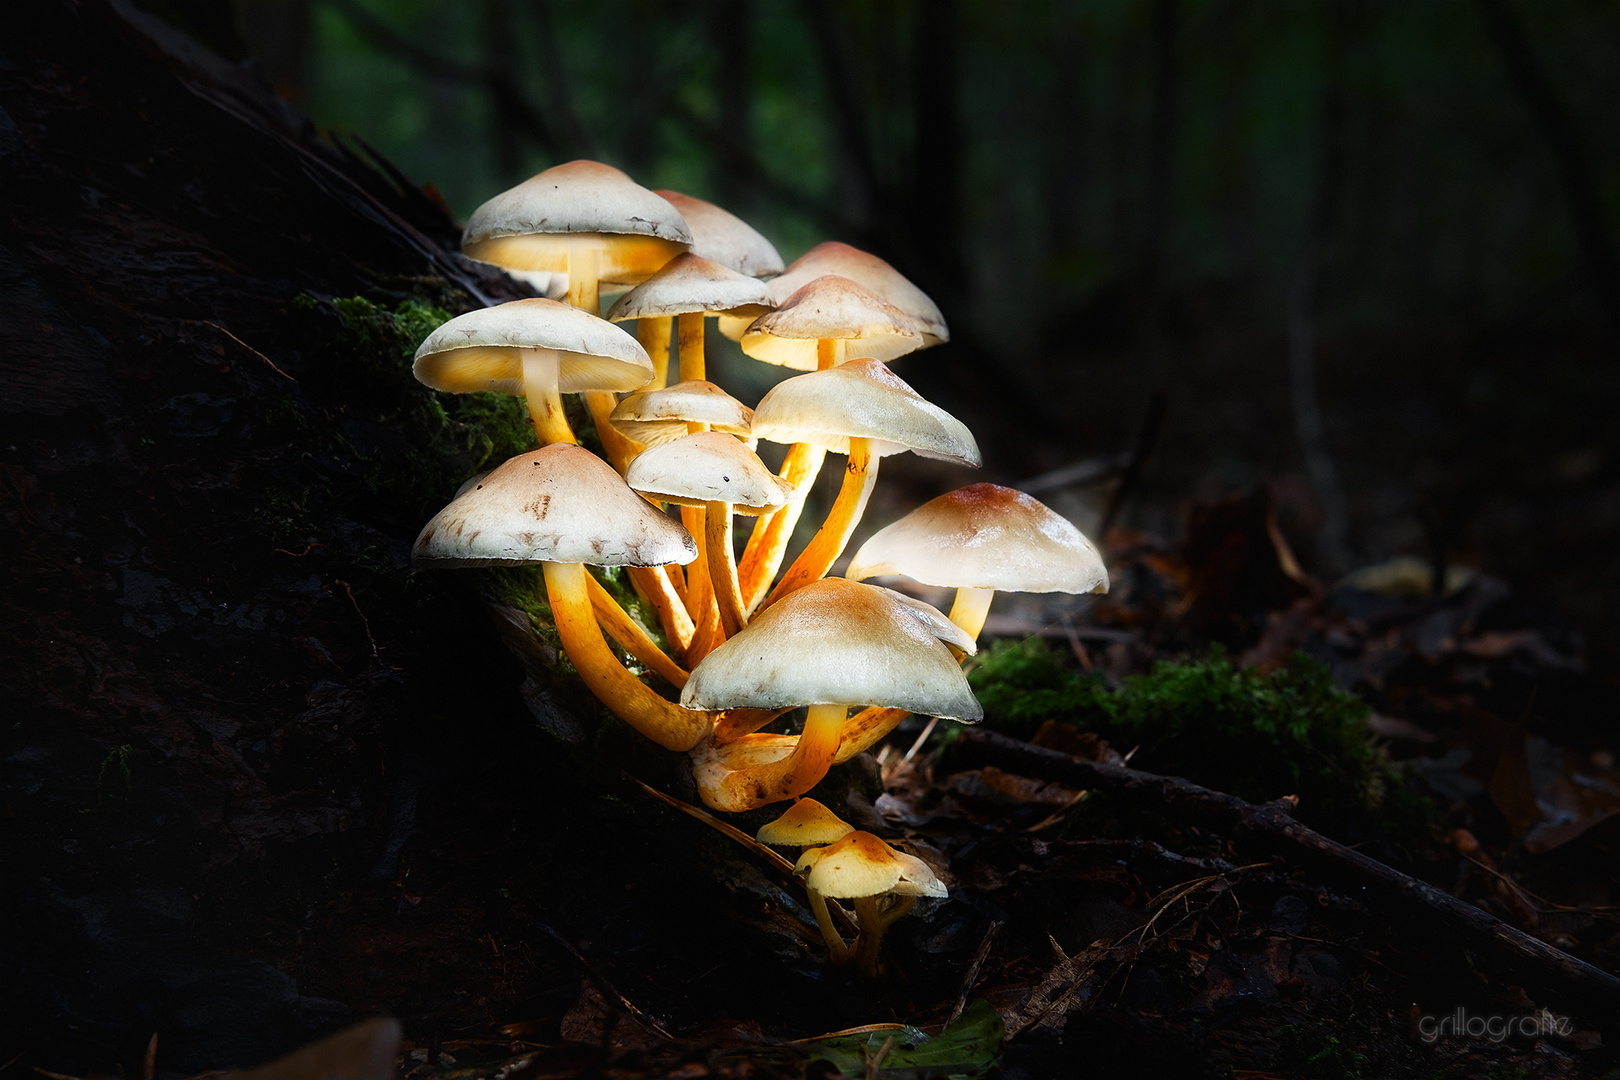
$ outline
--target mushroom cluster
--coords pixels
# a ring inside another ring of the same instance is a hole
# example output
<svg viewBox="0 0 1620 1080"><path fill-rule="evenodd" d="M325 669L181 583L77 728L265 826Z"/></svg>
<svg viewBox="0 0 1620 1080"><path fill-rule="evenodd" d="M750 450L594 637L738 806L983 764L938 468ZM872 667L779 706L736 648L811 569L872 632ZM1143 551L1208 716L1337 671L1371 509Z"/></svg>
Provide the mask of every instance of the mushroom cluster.
<svg viewBox="0 0 1620 1080"><path fill-rule="evenodd" d="M720 207L676 192L647 190L610 165L578 160L546 170L477 208L465 227L463 252L520 276L542 273L567 278L567 302L528 298L468 312L435 329L416 353L415 377L437 392L501 392L525 398L540 447L467 484L420 532L412 554L419 567L458 567L540 562L560 644L590 690L612 713L662 747L689 754L703 800L715 810L743 811L804 795L833 765L876 743L912 712L970 722L982 716L958 662L974 649L994 590L1105 592L1108 578L1096 550L1073 526L1024 494L984 483L943 495L875 535L855 556L844 578L826 578L864 514L883 457L905 451L977 467L982 456L968 428L891 373L888 362L950 339L944 318L929 298L881 259L839 243L823 243L786 267L766 238ZM815 842L799 864L834 960L874 974L883 930L919 895L943 895L943 886L916 860L844 825L844 834ZM751 409L709 380L703 342L709 318L751 358L804 372L781 381ZM784 571L782 565L810 488L829 453L847 458L841 491L814 537ZM888 573L959 590L950 618L926 604L860 580ZM659 624L645 627L621 607L589 568L620 566ZM579 446L561 405L562 393L581 393L603 450L600 456ZM851 898L861 935L848 945L831 929L825 897ZM648 686L609 646L608 639L679 693L678 701ZM799 707L807 712L798 735L758 734L761 728ZM754 453L760 438L789 446L774 474ZM732 535L738 514L755 519L739 557ZM621 293L603 315L603 290Z"/></svg>

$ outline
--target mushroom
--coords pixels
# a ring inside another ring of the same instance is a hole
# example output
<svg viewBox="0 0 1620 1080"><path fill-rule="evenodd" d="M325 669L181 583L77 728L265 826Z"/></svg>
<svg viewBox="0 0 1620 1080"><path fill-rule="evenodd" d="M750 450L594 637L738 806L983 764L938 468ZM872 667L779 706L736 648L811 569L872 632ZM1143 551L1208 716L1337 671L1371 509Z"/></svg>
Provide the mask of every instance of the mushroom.
<svg viewBox="0 0 1620 1080"><path fill-rule="evenodd" d="M925 400L877 359L863 358L836 367L787 379L769 390L755 409L753 432L759 438L780 442L804 442L847 454L846 474L836 500L820 530L780 580L764 604L768 606L808 582L822 577L841 553L860 518L875 481L880 457L910 450L923 456L974 466L981 464L981 456L972 435L961 422Z"/></svg>
<svg viewBox="0 0 1620 1080"><path fill-rule="evenodd" d="M1023 492L983 482L941 495L872 535L856 553L844 575L852 581L900 573L928 585L958 589L949 618L971 638L977 639L995 591L1101 593L1108 590L1108 573L1095 547L1073 524ZM866 710L849 719L836 760L843 761L875 744L903 720L906 714L891 710Z"/></svg>
<svg viewBox="0 0 1620 1080"><path fill-rule="evenodd" d="M947 889L922 860L892 848L880 838L864 831L853 831L827 846L804 851L794 871L803 877L814 910L817 898L852 899L858 928L856 941L847 945L833 927L830 916L823 920L824 899L816 915L835 964L854 962L864 976L873 977L880 973L880 944L889 927L913 907L918 896L947 897Z"/></svg>
<svg viewBox="0 0 1620 1080"><path fill-rule="evenodd" d="M690 750L710 727L706 716L674 705L651 691L624 667L607 646L594 617L587 565L625 566L691 562L698 552L688 532L633 493L613 469L588 451L569 443L555 443L508 460L450 503L428 522L413 545L413 563L423 567L475 567L541 562L552 614L563 649L593 694L632 727L669 749Z"/></svg>
<svg viewBox="0 0 1620 1080"><path fill-rule="evenodd" d="M458 393L490 391L525 397L540 443L576 443L561 405L560 392L632 390L646 383L652 374L651 364L644 350L631 336L609 322L556 301L536 298L518 300L465 313L441 325L426 338L416 352L413 369L416 378L435 390Z"/></svg>
<svg viewBox="0 0 1620 1080"><path fill-rule="evenodd" d="M610 423L626 436L648 448L693 434L692 426L725 432L746 440L751 436L753 411L714 383L703 380L690 380L660 389L646 390L629 395L620 402L610 417Z"/></svg>
<svg viewBox="0 0 1620 1080"><path fill-rule="evenodd" d="M764 844L803 848L823 846L841 839L856 830L818 801L810 798L800 798L780 817L757 830L756 839ZM848 948L834 925L824 895L807 886L808 899L814 916L835 963L841 965L848 960Z"/></svg>
<svg viewBox="0 0 1620 1080"><path fill-rule="evenodd" d="M912 608L896 601L888 591L840 579L823 579L799 589L765 611L694 667L680 698L683 707L713 711L737 708L782 709L809 706L803 730L788 755L773 761L746 761L751 735L720 748L710 739L694 749L695 774L703 801L716 810L741 811L802 794L820 780L830 766L850 705L877 705L957 719L978 720L983 714L953 656Z"/></svg>
<svg viewBox="0 0 1620 1080"><path fill-rule="evenodd" d="M707 568L688 579L689 592L712 590L725 637L735 635L746 622L738 580L732 540L732 511L753 515L785 503L790 491L739 439L721 431L696 433L646 450L632 462L625 478L633 489L661 500L692 508L701 516L704 541L700 546ZM695 643L693 658L700 658L708 643ZM700 596L706 609L707 596Z"/></svg>
<svg viewBox="0 0 1620 1080"><path fill-rule="evenodd" d="M678 321L680 380L705 379L704 318L724 312L756 318L772 309L766 284L754 278L745 276L722 265L689 252L677 256L655 274L619 298L607 312L607 319L616 322L633 319L677 317Z"/></svg>
<svg viewBox="0 0 1620 1080"><path fill-rule="evenodd" d="M923 337L925 347L949 341L949 333L940 310L928 296L881 258L837 241L827 241L811 249L770 282L771 296L776 303L783 304L792 293L822 275L836 275L852 280L900 310ZM739 320L722 318L719 327L722 333L734 340L740 340L748 327Z"/></svg>
<svg viewBox="0 0 1620 1080"><path fill-rule="evenodd" d="M633 285L643 281L691 245L693 235L671 203L637 184L618 169L598 162L579 160L550 168L482 204L469 218L461 244L467 257L505 267L567 273L569 285L568 302L594 316L600 316L599 282ZM617 401L608 390L593 390L584 397L610 461L621 470L632 453L605 421Z"/></svg>

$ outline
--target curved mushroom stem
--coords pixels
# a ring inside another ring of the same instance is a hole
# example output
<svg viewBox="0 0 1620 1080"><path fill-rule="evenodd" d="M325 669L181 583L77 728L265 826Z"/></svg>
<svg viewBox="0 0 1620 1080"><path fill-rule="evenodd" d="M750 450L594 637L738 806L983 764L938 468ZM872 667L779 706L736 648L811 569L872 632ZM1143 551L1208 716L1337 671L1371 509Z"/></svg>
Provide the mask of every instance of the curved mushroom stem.
<svg viewBox="0 0 1620 1080"><path fill-rule="evenodd" d="M807 892L811 909L816 919L817 924L828 947L832 963L836 966L845 966L852 957L850 946L846 944L833 923L825 896L807 886Z"/></svg>
<svg viewBox="0 0 1620 1080"><path fill-rule="evenodd" d="M880 894L853 899L854 910L859 929L857 936L851 948L852 958L863 976L874 977L879 973L879 949L885 928L879 910Z"/></svg>
<svg viewBox="0 0 1620 1080"><path fill-rule="evenodd" d="M524 392L531 420L542 446L557 443L577 444L577 439L568 424L560 397L559 384L560 358L557 350L542 348L520 348Z"/></svg>
<svg viewBox="0 0 1620 1080"><path fill-rule="evenodd" d="M695 627L685 607L680 591L674 583L675 579L664 566L625 567L635 589L656 611L669 646L683 656L691 643Z"/></svg>
<svg viewBox="0 0 1620 1080"><path fill-rule="evenodd" d="M708 570L706 512L703 506L680 506L682 524L693 538L698 548L698 558L686 567L687 588L685 597L687 610L700 632L704 624L706 611L713 601Z"/></svg>
<svg viewBox="0 0 1620 1080"><path fill-rule="evenodd" d="M785 574L761 607L767 607L793 591L822 577L842 552L860 519L875 484L880 458L872 453L871 440L852 437L843 482L836 500L821 528Z"/></svg>
<svg viewBox="0 0 1620 1080"><path fill-rule="evenodd" d="M623 476L630 463L643 449L641 445L618 431L612 424L609 419L618 402L617 395L609 391L585 391L582 396L592 419L605 456L616 472Z"/></svg>
<svg viewBox="0 0 1620 1080"><path fill-rule="evenodd" d="M741 592L733 545L732 504L712 500L706 507L706 552L709 578L726 637L735 636L747 623L747 617Z"/></svg>
<svg viewBox="0 0 1620 1080"><path fill-rule="evenodd" d="M825 449L805 443L795 443L790 447L778 476L794 488L787 503L773 513L759 517L746 545L740 565L739 575L746 608L750 613L758 605L772 583L803 510L808 493L819 473L826 455Z"/></svg>
<svg viewBox="0 0 1620 1080"><path fill-rule="evenodd" d="M787 709L768 709L738 708L725 711L715 720L713 736L716 745L723 745L759 730L791 710Z"/></svg>
<svg viewBox="0 0 1620 1080"><path fill-rule="evenodd" d="M885 737L911 714L903 709L870 707L860 711L849 718L842 729L840 745L834 757L834 764L840 764L875 745Z"/></svg>
<svg viewBox="0 0 1620 1080"><path fill-rule="evenodd" d="M711 727L708 713L684 709L657 695L627 671L608 647L593 615L588 584L589 576L582 563L543 562L542 566L552 613L563 649L593 694L625 722L660 745L675 751L689 751Z"/></svg>
<svg viewBox="0 0 1620 1080"><path fill-rule="evenodd" d="M662 389L666 386L670 353L672 316L647 316L637 320L637 338L653 363L654 375L652 381L641 389L645 391Z"/></svg>
<svg viewBox="0 0 1620 1080"><path fill-rule="evenodd" d="M701 312L681 313L677 318L678 335L679 375L681 381L706 379L705 338L705 314Z"/></svg>
<svg viewBox="0 0 1620 1080"><path fill-rule="evenodd" d="M677 688L683 688L689 674L673 661L595 578L587 572L587 583L593 611L600 627L605 633L650 670L656 673Z"/></svg>
<svg viewBox="0 0 1620 1080"><path fill-rule="evenodd" d="M987 588L964 588L958 588L949 618L970 637L977 640L987 616L988 611L996 590Z"/></svg>
<svg viewBox="0 0 1620 1080"><path fill-rule="evenodd" d="M776 762L737 769L725 775L713 792L699 785L705 803L716 809L735 812L785 800L806 792L822 779L830 767L839 743L839 734L848 711L847 705L810 705L803 730L792 753Z"/></svg>

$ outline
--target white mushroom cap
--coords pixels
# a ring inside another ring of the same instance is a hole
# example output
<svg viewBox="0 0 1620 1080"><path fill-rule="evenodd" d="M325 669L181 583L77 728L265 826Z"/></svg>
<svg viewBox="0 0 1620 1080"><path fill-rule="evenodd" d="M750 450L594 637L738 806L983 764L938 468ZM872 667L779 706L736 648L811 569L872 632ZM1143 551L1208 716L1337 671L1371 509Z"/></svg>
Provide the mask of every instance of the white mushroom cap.
<svg viewBox="0 0 1620 1080"><path fill-rule="evenodd" d="M638 566L693 562L697 555L696 545L685 529L634 493L610 466L587 450L572 444L556 443L508 460L432 517L413 544L413 564L426 567L477 567L540 561Z"/></svg>
<svg viewBox="0 0 1620 1080"><path fill-rule="evenodd" d="M828 241L817 246L798 259L770 283L772 296L780 305L792 293L817 277L832 274L853 280L903 312L926 339L926 346L949 341L949 332L941 311L928 296L881 258L837 241Z"/></svg>
<svg viewBox="0 0 1620 1080"><path fill-rule="evenodd" d="M851 581L887 574L901 574L933 586L1031 592L1102 593L1108 591L1108 573L1096 548L1073 524L1023 492L983 482L941 495L873 535L856 553L845 574Z"/></svg>
<svg viewBox="0 0 1620 1080"><path fill-rule="evenodd" d="M737 272L719 263L688 252L677 256L645 281L620 297L607 312L606 319L614 322L647 317L665 317L683 314L727 311L757 317L774 307L765 283Z"/></svg>
<svg viewBox="0 0 1620 1080"><path fill-rule="evenodd" d="M654 376L651 360L636 339L614 324L566 304L542 298L517 300L465 313L441 325L418 347L413 368L416 379L435 389L448 392L490 391L520 396L524 393L521 348L545 348L559 351L559 389L563 392L594 390L626 391L645 385Z"/></svg>
<svg viewBox="0 0 1620 1080"><path fill-rule="evenodd" d="M922 347L924 340L909 318L881 297L848 278L829 275L814 279L782 300L778 309L756 319L741 337L743 352L758 360L803 371L815 371L818 366L818 340L844 339L846 352L888 361Z"/></svg>
<svg viewBox="0 0 1620 1080"><path fill-rule="evenodd" d="M715 384L704 380L686 380L661 389L631 394L616 406L609 418L614 427L629 438L649 447L684 437L688 434L687 422L705 423L715 430L746 438L750 434L753 411Z"/></svg>
<svg viewBox="0 0 1620 1080"><path fill-rule="evenodd" d="M760 828L755 838L762 843L779 846L806 847L829 844L855 831L853 826L839 818L823 804L812 798L801 798L777 819Z"/></svg>
<svg viewBox="0 0 1620 1080"><path fill-rule="evenodd" d="M694 434L650 448L631 461L624 478L631 488L668 502L695 506L713 502L733 503L734 512L758 514L765 509L785 504L793 487L771 473L748 447L732 435L714 431Z"/></svg>
<svg viewBox="0 0 1620 1080"><path fill-rule="evenodd" d="M763 236L741 219L716 205L675 191L660 189L655 192L671 203L681 214L692 234L692 253L714 261L755 279L772 277L783 272L783 261L772 244Z"/></svg>
<svg viewBox="0 0 1620 1080"><path fill-rule="evenodd" d="M696 666L681 696L682 707L709 710L745 707L773 709L815 704L871 705L960 720L979 720L983 714L953 656L909 606L897 602L888 591L835 578L818 580L791 593L768 608Z"/></svg>
<svg viewBox="0 0 1620 1080"><path fill-rule="evenodd" d="M874 452L882 457L907 450L929 457L975 466L982 464L979 448L966 426L939 407L928 402L878 360L863 357L835 367L785 379L767 392L755 409L752 432L755 437L779 443L808 442L838 453L848 453L850 436L875 440Z"/></svg>
<svg viewBox="0 0 1620 1080"><path fill-rule="evenodd" d="M926 602L893 589L885 589L897 602L909 608L912 612L936 638L967 655L975 655L977 651L976 641L942 612Z"/></svg>
<svg viewBox="0 0 1620 1080"><path fill-rule="evenodd" d="M607 282L634 283L645 279L671 258L690 247L692 236L680 214L669 202L637 184L618 169L598 162L579 160L550 168L485 202L470 216L461 241L464 253L471 259L519 269L568 273L568 248L586 246L597 250L599 278Z"/></svg>

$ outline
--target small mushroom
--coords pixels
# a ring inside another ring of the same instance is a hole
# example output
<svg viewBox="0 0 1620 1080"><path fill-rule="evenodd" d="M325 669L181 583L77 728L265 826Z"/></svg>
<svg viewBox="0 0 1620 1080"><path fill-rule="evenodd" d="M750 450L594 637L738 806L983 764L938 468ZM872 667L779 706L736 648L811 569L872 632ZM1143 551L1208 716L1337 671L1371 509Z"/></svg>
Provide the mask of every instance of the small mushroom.
<svg viewBox="0 0 1620 1080"><path fill-rule="evenodd" d="M816 917L836 964L855 963L862 974L872 978L880 973L881 942L888 929L914 906L918 896L946 897L946 887L920 859L892 848L880 838L864 831L853 831L827 846L804 851L794 871L804 877L809 896L853 900L858 931L855 942L846 944L828 918Z"/></svg>

